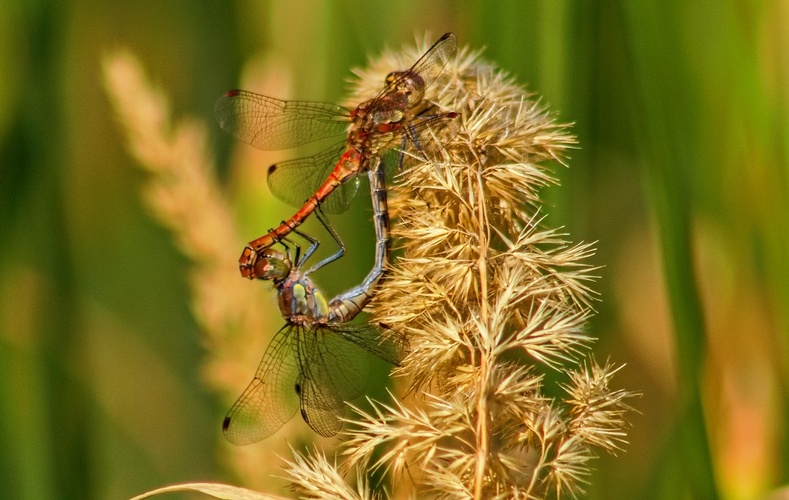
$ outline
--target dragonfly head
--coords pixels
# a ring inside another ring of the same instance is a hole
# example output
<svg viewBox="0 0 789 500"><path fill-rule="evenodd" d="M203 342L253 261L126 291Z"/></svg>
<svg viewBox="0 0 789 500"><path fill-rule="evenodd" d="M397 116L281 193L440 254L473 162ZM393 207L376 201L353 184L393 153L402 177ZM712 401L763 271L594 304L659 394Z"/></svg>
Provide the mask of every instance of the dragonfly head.
<svg viewBox="0 0 789 500"><path fill-rule="evenodd" d="M292 267L292 263L288 255L279 251L271 249L267 249L259 254L254 266L256 277L259 279L271 280L277 282L285 279L291 271Z"/></svg>
<svg viewBox="0 0 789 500"><path fill-rule="evenodd" d="M250 247L246 247L240 261L240 268L242 276L251 279L255 279L270 280L276 282L284 280L289 274L293 266L289 256L285 253L269 248L262 250L256 251Z"/></svg>
<svg viewBox="0 0 789 500"><path fill-rule="evenodd" d="M388 87L393 90L408 95L415 93L419 93L424 89L425 83L422 77L413 71L408 70L406 71L395 71L388 74L385 81Z"/></svg>

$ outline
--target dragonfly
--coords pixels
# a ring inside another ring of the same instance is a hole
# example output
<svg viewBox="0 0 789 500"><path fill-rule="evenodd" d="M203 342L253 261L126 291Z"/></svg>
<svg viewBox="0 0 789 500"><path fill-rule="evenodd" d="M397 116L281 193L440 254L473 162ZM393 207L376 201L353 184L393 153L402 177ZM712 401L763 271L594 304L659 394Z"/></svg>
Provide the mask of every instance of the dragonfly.
<svg viewBox="0 0 789 500"><path fill-rule="evenodd" d="M365 387L369 369L369 356L374 355L394 365L399 365L408 350L407 338L397 332L371 323L348 324L371 299L382 278L390 247L385 175L382 166L368 172L373 200L376 241L375 264L365 280L358 286L328 301L309 276L318 265L302 272L302 267L317 248L319 241L295 228L292 232L311 243L303 256L298 246L291 243L289 234L280 240L286 252L270 248L261 251L258 260L259 279L272 280L278 293L278 304L286 323L277 333L267 347L254 378L223 420L223 433L230 442L237 445L251 444L272 435L299 410L304 421L320 436L331 437L341 430L345 402L359 397ZM340 249L335 255L342 251L343 243L322 215L319 207L315 213ZM296 251L291 258L291 246Z"/></svg>
<svg viewBox="0 0 789 500"><path fill-rule="evenodd" d="M232 90L220 97L215 106L215 114L221 128L238 139L262 150L288 149L345 133L347 138L341 143L313 156L281 162L268 167L268 186L275 196L299 209L295 214L264 235L248 243L239 259L239 268L242 276L251 279L260 278L265 264L260 260L264 252L289 234L320 206L327 213L339 213L347 209L358 187L358 174L374 169L384 153L399 146L401 164L406 146L409 142L422 151L429 138L426 132L433 123L452 127L458 112L439 112L434 105L423 101L425 91L441 73L457 46L455 34L447 33L437 40L408 70L393 72L387 75L384 88L373 98L350 110L335 104L307 101L285 101L243 90Z"/></svg>

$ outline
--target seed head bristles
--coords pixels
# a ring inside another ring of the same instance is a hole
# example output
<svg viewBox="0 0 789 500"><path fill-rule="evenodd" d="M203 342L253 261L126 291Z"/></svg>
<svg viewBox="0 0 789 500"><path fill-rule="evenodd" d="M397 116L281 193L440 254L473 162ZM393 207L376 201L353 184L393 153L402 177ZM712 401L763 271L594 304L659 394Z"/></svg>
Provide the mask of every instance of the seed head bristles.
<svg viewBox="0 0 789 500"><path fill-rule="evenodd" d="M370 467L387 470L396 485L409 478L416 493L442 498L537 498L580 494L588 478L595 448L614 453L624 443L628 392L608 389L614 366L600 367L586 356L593 339L585 330L596 295L590 288L595 268L583 262L595 252L591 244L570 244L561 230L545 228L540 191L557 183L551 169L564 164L566 152L576 144L565 125L557 124L544 107L493 65L480 61L479 54L462 49L424 96L442 110L458 112L461 125L457 135L443 136L440 126L431 132L442 147L430 156L411 151L390 202L394 236L402 254L391 266L389 280L371 306L375 319L409 335L411 352L397 372L412 380L413 404L374 405L375 415L358 412L360 422L347 433L346 453L351 463L368 463L375 449L384 449ZM361 99L390 69L404 67L420 53L418 48L400 55L387 55L363 72L354 99ZM563 401L543 396L544 369L562 371L570 381L562 386L569 396Z"/></svg>
<svg viewBox="0 0 789 500"><path fill-rule="evenodd" d="M356 490L347 485L343 477L340 473L336 461L331 462L322 451L315 447L312 451L302 455L291 448L294 461L286 461L285 470L291 483L291 490L298 494L298 497L303 499L330 500L368 500L380 498L372 493L363 474L357 474L359 481Z"/></svg>

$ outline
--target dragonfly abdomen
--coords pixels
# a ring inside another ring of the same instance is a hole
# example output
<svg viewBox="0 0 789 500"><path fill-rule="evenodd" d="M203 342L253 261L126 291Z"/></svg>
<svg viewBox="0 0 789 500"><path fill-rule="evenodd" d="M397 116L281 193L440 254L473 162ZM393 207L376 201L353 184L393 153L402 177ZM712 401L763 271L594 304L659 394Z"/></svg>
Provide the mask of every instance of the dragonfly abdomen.
<svg viewBox="0 0 789 500"><path fill-rule="evenodd" d="M337 187L352 178L361 170L364 158L361 153L350 147L339 159L336 166L328 177L312 196L308 198L297 212L278 226L259 238L248 243L239 259L239 268L242 276L251 279L260 278L261 274L256 267L260 254L288 236L309 217L328 196L332 194ZM276 169L276 164L270 167L270 172Z"/></svg>
<svg viewBox="0 0 789 500"><path fill-rule="evenodd" d="M345 323L349 321L359 313L369 302L372 298L376 289L382 282L391 247L389 220L385 174L382 162L378 159L375 170L368 171L374 214L374 224L376 231L376 245L374 266L360 285L334 298L329 305L329 322Z"/></svg>

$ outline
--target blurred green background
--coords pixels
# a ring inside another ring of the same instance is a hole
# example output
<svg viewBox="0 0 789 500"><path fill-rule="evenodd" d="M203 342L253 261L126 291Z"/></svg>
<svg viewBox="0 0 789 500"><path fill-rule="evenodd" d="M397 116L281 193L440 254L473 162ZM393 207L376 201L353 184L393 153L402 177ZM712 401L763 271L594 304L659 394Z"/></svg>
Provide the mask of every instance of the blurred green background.
<svg viewBox="0 0 789 500"><path fill-rule="evenodd" d="M190 313L185 261L165 231L146 214L138 193L143 176L124 149L124 138L102 88L101 60L111 49L129 48L170 98L175 115L204 119L223 179L233 142L216 127L212 111L215 98L239 83L243 64L253 56L277 58L293 78L290 98L341 101L350 71L381 51L453 30L462 46L487 47L485 55L541 96L562 122L573 122L580 146L560 175L562 186L545 191L550 226L564 226L572 241L598 241L600 312L590 326L597 359L628 364L614 380L621 387L640 392L625 453L596 460L589 498L762 498L789 481L787 422L789 287L789 4L780 1L692 2L650 0L587 2L354 1L118 2L5 0L0 6L0 338L0 497L20 499L73 498L123 498L166 484L190 480L234 480L215 453L226 406L200 382L201 335ZM336 222L356 258L371 261L371 229L361 235L370 215L360 209ZM359 268L358 275L322 276L325 283L353 284L366 272ZM275 224L292 210L277 204L267 224Z"/></svg>

